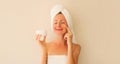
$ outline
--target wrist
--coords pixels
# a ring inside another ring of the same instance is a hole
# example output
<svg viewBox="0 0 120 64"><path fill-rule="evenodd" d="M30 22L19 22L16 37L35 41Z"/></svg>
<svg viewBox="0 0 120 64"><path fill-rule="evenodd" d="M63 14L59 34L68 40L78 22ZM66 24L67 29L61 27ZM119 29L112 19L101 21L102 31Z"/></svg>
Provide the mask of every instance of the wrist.
<svg viewBox="0 0 120 64"><path fill-rule="evenodd" d="M72 44L73 46L72 41L68 41L67 44L68 42L68 48L72 48Z"/></svg>
<svg viewBox="0 0 120 64"><path fill-rule="evenodd" d="M47 52L47 48L44 46L40 46L40 51L43 52Z"/></svg>
<svg viewBox="0 0 120 64"><path fill-rule="evenodd" d="M68 45L68 51L72 51L73 48L72 45Z"/></svg>

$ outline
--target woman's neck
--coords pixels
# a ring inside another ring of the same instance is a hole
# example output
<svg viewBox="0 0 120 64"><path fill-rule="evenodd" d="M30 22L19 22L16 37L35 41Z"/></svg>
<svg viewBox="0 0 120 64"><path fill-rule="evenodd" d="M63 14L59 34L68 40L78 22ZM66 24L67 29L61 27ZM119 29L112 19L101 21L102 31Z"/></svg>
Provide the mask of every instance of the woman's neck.
<svg viewBox="0 0 120 64"><path fill-rule="evenodd" d="M61 45L65 45L65 43L64 36L62 35L58 35L60 36L56 36L55 41L56 44Z"/></svg>

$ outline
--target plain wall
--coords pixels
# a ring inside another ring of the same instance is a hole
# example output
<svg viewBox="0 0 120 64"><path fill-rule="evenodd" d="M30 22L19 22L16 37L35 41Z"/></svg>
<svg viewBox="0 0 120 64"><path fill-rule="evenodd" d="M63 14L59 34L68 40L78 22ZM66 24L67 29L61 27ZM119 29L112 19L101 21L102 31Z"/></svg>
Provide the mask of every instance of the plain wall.
<svg viewBox="0 0 120 64"><path fill-rule="evenodd" d="M0 0L0 64L39 64L40 60L40 54L39 47L38 43L35 42L34 36L35 30L40 29L44 29L46 30L48 34L47 41L48 41L52 40L53 34L50 29L50 11L53 6L57 4L61 4L65 6L68 10L70 13L72 17L74 28L74 30L76 34L76 38L81 46L82 47L79 59L79 64L120 64L120 5L120 1L118 0Z"/></svg>

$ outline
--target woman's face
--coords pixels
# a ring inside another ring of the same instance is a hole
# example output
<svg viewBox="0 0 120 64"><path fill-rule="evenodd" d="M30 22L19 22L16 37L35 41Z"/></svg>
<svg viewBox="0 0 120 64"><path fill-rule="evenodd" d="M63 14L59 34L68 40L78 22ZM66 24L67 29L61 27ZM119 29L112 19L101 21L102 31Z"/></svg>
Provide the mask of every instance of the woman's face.
<svg viewBox="0 0 120 64"><path fill-rule="evenodd" d="M67 25L68 27L67 22L63 14L58 14L54 17L53 24L53 29L56 34L61 35L65 34L66 32L66 27Z"/></svg>

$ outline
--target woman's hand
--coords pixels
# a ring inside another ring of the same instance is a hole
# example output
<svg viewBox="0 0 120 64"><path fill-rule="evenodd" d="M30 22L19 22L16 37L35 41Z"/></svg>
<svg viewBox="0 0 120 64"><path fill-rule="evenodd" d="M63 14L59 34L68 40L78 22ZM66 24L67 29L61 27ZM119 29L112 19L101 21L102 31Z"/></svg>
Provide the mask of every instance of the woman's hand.
<svg viewBox="0 0 120 64"><path fill-rule="evenodd" d="M43 49L41 50L46 49L46 37L45 35L43 39L44 40L41 40L39 39L43 37L41 34L36 34L35 36L37 43L39 43L41 49Z"/></svg>
<svg viewBox="0 0 120 64"><path fill-rule="evenodd" d="M68 41L67 42L68 47L72 47L72 39L73 35L70 29L66 26L65 25L67 32L64 36L64 39Z"/></svg>

